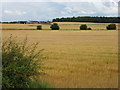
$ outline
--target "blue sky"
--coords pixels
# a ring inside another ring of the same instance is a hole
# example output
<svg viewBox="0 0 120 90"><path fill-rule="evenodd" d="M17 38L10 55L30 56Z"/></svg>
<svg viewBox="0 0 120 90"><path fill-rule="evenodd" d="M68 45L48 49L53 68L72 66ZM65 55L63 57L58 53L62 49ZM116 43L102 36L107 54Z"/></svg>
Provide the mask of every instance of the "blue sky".
<svg viewBox="0 0 120 90"><path fill-rule="evenodd" d="M52 20L53 18L62 17L82 16L118 16L118 0L88 0L90 1L86 0L64 0L64 3L63 0L34 0L34 3L33 0L29 0L29 3L28 0L3 0L2 3L2 11L0 8L2 15L1 13L0 18L2 18L2 21L10 21L27 20L39 20L39 21L43 20L47 21L48 20Z"/></svg>

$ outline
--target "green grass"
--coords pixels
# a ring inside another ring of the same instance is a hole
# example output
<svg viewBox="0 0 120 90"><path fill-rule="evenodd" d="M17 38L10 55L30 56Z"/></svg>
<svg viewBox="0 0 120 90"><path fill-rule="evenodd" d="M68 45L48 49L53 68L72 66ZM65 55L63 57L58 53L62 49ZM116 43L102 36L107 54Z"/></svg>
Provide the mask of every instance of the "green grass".
<svg viewBox="0 0 120 90"><path fill-rule="evenodd" d="M32 80L30 83L29 89L30 88L51 88L51 87L47 82L38 80Z"/></svg>

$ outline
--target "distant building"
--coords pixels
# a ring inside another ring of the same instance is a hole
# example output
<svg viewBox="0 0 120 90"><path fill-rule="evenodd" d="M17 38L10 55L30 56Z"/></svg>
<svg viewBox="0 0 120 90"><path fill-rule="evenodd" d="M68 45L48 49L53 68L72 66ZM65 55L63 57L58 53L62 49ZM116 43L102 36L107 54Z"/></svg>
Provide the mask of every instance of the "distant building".
<svg viewBox="0 0 120 90"><path fill-rule="evenodd" d="M3 22L1 23L10 24L44 24L49 23L51 22L41 21L15 21L11 22Z"/></svg>
<svg viewBox="0 0 120 90"><path fill-rule="evenodd" d="M25 24L40 24L42 22L38 21L29 21Z"/></svg>
<svg viewBox="0 0 120 90"><path fill-rule="evenodd" d="M15 23L20 24L27 24L28 21L18 21Z"/></svg>
<svg viewBox="0 0 120 90"><path fill-rule="evenodd" d="M40 24L40 21L18 21L15 23L24 24Z"/></svg>

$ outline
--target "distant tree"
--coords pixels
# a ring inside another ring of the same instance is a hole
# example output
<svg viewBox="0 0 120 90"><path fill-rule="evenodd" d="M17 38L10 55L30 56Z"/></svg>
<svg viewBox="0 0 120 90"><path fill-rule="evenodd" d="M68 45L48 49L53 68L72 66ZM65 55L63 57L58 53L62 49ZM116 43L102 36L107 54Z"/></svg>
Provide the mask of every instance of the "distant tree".
<svg viewBox="0 0 120 90"><path fill-rule="evenodd" d="M109 30L116 30L116 24L111 24L107 26L106 29Z"/></svg>
<svg viewBox="0 0 120 90"><path fill-rule="evenodd" d="M65 17L53 19L52 21L55 22L90 22L103 23L119 23L120 22L120 18L119 20L120 17L102 17L100 16L101 17L96 16L90 17L92 16L80 16L76 17L69 17L63 18Z"/></svg>
<svg viewBox="0 0 120 90"><path fill-rule="evenodd" d="M80 27L80 30L87 30L87 25L86 24L82 24Z"/></svg>
<svg viewBox="0 0 120 90"><path fill-rule="evenodd" d="M38 27L37 25L37 30L42 30L42 26L40 24Z"/></svg>
<svg viewBox="0 0 120 90"><path fill-rule="evenodd" d="M57 23L54 23L49 27L53 30L59 30L60 29Z"/></svg>

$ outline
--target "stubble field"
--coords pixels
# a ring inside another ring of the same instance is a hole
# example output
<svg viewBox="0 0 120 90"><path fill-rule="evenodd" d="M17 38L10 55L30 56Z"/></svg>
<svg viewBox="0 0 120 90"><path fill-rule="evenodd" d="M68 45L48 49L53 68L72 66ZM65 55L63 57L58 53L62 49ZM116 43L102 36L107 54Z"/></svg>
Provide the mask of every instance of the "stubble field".
<svg viewBox="0 0 120 90"><path fill-rule="evenodd" d="M83 24L85 24L89 27L93 29L91 30L106 30L106 26L110 24L111 23L88 23L84 22L86 23L82 22L83 23L79 22L54 22L59 24L57 25L59 25L61 30L69 30L67 31L72 30L79 30L80 29L80 25ZM9 30L25 29L29 30L36 29L37 25L41 25L39 24L3 24L2 27L2 29ZM40 24L42 25L42 29L45 30L50 30L50 25L52 24ZM115 23L117 27L118 30L118 28L119 24Z"/></svg>
<svg viewBox="0 0 120 90"><path fill-rule="evenodd" d="M17 36L17 40L21 40L25 38L27 35L28 39L28 42L31 43L39 42L39 48L41 49L45 49L44 54L48 59L44 61L44 72L47 74L39 77L37 77L47 82L52 86L50 87L59 88L117 88L118 86L118 31L104 31L106 30L100 31L56 31L52 30L54 31L47 30L49 31L29 30L4 30L2 31L3 41L5 37L9 37L11 33L13 36Z"/></svg>

